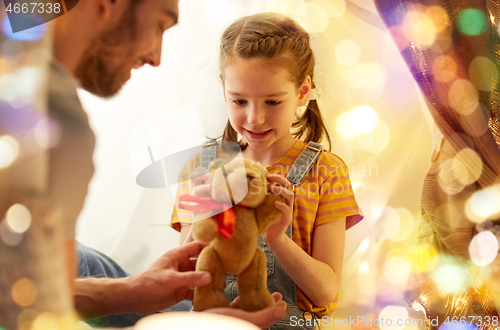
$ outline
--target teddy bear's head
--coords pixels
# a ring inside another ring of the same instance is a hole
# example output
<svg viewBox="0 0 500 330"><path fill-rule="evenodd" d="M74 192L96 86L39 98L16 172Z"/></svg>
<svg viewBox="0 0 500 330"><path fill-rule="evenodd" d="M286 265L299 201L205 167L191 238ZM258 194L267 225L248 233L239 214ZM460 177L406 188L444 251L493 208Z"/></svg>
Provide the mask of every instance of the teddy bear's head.
<svg viewBox="0 0 500 330"><path fill-rule="evenodd" d="M220 202L231 203L231 196L234 203L254 208L260 205L264 200L268 191L268 182L266 176L266 169L259 163L249 160L240 158L236 158L227 163L219 161L215 166L217 167L212 173L211 177L212 187L212 198Z"/></svg>

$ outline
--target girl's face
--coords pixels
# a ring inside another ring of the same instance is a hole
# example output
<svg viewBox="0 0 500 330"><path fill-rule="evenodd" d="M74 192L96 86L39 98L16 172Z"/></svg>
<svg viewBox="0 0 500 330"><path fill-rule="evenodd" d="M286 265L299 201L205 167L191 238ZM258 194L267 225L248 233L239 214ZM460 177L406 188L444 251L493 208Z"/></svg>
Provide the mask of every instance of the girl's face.
<svg viewBox="0 0 500 330"><path fill-rule="evenodd" d="M237 58L225 67L224 88L224 95L228 109L230 122L233 127L253 149L266 149L272 146L278 147L289 142L292 138L290 131L297 107L306 105L309 97L311 86L311 80L309 75L299 88L292 81L288 70L282 66L265 62L263 59L245 59Z"/></svg>

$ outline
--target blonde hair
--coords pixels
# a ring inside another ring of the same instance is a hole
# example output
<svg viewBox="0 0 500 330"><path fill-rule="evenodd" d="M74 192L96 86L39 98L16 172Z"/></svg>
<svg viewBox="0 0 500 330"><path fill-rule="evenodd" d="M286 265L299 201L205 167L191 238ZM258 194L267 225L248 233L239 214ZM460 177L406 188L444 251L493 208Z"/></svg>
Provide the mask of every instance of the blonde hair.
<svg viewBox="0 0 500 330"><path fill-rule="evenodd" d="M312 88L315 88L314 75L315 58L310 46L308 33L291 18L277 13L259 13L254 15L240 18L230 25L222 35L219 58L222 83L224 84L224 68L235 58L260 58L276 62L287 68L298 89L309 74L311 78ZM300 139L304 137L305 142L311 141L320 142L325 135L330 149L331 141L316 100L310 100L304 113L293 122L292 127L297 129L293 134L294 138ZM223 141L229 141L239 143L242 150L247 147L238 140L238 134L228 121L222 137Z"/></svg>

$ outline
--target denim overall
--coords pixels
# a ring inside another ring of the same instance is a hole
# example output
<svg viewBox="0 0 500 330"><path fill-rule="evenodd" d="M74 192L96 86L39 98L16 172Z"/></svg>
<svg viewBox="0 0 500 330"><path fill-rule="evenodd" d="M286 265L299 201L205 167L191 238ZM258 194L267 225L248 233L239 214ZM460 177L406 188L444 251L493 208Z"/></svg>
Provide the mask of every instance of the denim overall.
<svg viewBox="0 0 500 330"><path fill-rule="evenodd" d="M287 304L287 313L284 319L279 321L269 328L269 330L300 329L315 329L312 327L298 326L298 323L303 324L308 318L314 325L315 314L306 311L297 306L296 289L296 285L286 272L273 253L270 249L264 242L261 235L258 239L258 246L265 252L267 259L267 284L269 292L281 292L283 299ZM299 156L288 173L287 178L294 186L300 184L307 175L312 166L314 166L322 151L322 146L313 142L309 142L308 146ZM236 275L226 274L226 287L224 291L228 299L232 301L239 295L237 286ZM292 225L291 223L285 232L288 237L292 238Z"/></svg>

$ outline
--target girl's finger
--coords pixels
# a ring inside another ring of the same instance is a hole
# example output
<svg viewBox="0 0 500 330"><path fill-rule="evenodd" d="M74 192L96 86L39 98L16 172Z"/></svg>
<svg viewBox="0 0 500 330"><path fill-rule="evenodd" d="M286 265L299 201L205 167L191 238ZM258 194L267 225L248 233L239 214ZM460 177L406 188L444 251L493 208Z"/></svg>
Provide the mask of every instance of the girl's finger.
<svg viewBox="0 0 500 330"><path fill-rule="evenodd" d="M202 185L195 186L191 194L193 196L201 197L208 196L211 194L212 185L210 184L200 184Z"/></svg>

